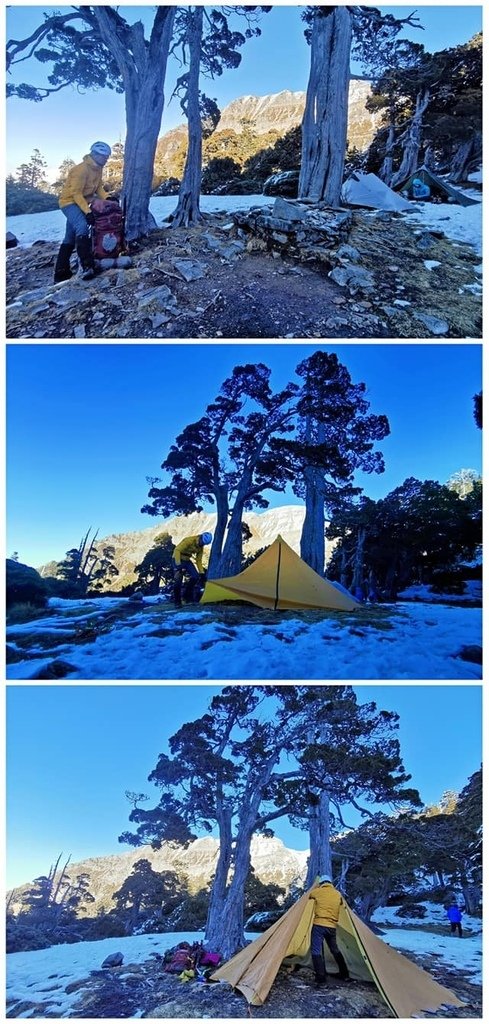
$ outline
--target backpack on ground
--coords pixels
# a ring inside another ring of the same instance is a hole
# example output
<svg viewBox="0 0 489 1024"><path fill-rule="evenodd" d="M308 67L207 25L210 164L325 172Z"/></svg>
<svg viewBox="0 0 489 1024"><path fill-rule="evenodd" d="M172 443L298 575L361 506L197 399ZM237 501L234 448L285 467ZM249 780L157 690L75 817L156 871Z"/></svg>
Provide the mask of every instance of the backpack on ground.
<svg viewBox="0 0 489 1024"><path fill-rule="evenodd" d="M91 210L94 216L94 223L92 227L92 246L94 258L100 260L108 258L116 259L125 249L124 228L124 214L118 201L112 200L95 199L91 205Z"/></svg>

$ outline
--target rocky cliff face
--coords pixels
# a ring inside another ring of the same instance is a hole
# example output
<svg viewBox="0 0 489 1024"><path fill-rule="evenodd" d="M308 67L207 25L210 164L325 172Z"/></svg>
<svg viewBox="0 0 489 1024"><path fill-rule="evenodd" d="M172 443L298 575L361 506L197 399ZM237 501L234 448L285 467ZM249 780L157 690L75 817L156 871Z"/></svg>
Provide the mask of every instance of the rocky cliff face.
<svg viewBox="0 0 489 1024"><path fill-rule="evenodd" d="M305 103L305 92L294 92L285 89L279 93L265 96L243 96L231 102L222 112L218 130L230 129L239 134L250 123L257 136L274 130L283 135L301 122ZM359 149L364 149L372 140L379 118L366 111L366 102L371 93L371 83L364 79L352 79L350 83L349 96L349 119L348 136L350 147L355 146Z"/></svg>
<svg viewBox="0 0 489 1024"><path fill-rule="evenodd" d="M89 892L94 896L94 903L87 906L87 914L95 917L102 907L109 911L113 905L112 896L120 888L138 860L148 859L156 872L174 871L181 881L185 881L191 893L196 893L211 881L217 861L218 843L216 839L206 837L195 841L185 849L163 842L161 849L156 851L147 846L119 854L91 858L68 866L67 873L72 881L82 874L87 875ZM251 853L251 862L258 878L265 884L274 883L287 890L290 886L303 884L306 874L308 852L288 849L280 839L257 836L252 840ZM30 886L26 884L15 890L11 904L14 913L18 913L21 908L21 895Z"/></svg>
<svg viewBox="0 0 489 1024"><path fill-rule="evenodd" d="M283 136L302 121L305 102L305 92L296 92L285 90L275 94L260 96L243 96L234 100L223 109L217 132L231 130L239 134L250 127L257 137L274 131ZM350 83L349 96L349 111L348 140L350 148L365 149L372 140L378 125L379 117L368 112L366 108L366 102L371 93L371 83L367 80L353 78ZM186 127L182 125L171 130L160 138L158 144L158 162L160 167L164 166L165 161L170 159L186 135Z"/></svg>
<svg viewBox="0 0 489 1024"><path fill-rule="evenodd" d="M195 513L186 517L173 517L169 519L159 519L155 525L147 529L120 534L111 535L98 539L97 544L99 550L107 546L114 547L114 562L119 571L119 575L113 583L111 588L118 590L135 580L134 567L140 564L148 550L154 545L157 535L168 532L175 544L186 536L215 530L216 514ZM305 512L304 506L286 505L259 514L247 512L244 518L252 534L251 538L244 546L244 554L251 554L271 544L279 534L299 554L300 539ZM53 562L40 568L41 575L48 576L53 574ZM331 542L327 544L327 558L331 549Z"/></svg>

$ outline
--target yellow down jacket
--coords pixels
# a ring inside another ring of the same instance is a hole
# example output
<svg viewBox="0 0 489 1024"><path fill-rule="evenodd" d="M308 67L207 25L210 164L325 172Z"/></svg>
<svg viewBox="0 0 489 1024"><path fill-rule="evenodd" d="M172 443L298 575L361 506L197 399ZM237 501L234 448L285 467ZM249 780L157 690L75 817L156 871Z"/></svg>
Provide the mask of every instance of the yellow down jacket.
<svg viewBox="0 0 489 1024"><path fill-rule="evenodd" d="M95 197L106 199L108 195L102 184L102 176L103 168L98 165L88 153L83 159L82 163L75 165L70 171L63 186L59 201L60 207L75 203L86 215L90 212L89 202Z"/></svg>
<svg viewBox="0 0 489 1024"><path fill-rule="evenodd" d="M173 554L173 558L176 565L179 565L186 561L191 560L194 555L199 573L202 573L203 561L203 549L200 540L201 534L190 536L182 540L175 548Z"/></svg>
<svg viewBox="0 0 489 1024"><path fill-rule="evenodd" d="M312 889L309 894L309 898L314 900L315 905L314 909L315 913L313 924L324 926L332 928L336 928L339 918L340 908L343 902L341 895L332 884L323 884Z"/></svg>

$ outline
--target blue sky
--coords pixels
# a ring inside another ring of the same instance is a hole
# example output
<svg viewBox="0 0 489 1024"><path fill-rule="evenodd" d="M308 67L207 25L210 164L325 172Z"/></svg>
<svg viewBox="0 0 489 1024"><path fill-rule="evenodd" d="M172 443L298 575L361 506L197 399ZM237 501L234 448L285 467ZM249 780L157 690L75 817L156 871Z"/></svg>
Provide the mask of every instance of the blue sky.
<svg viewBox="0 0 489 1024"><path fill-rule="evenodd" d="M392 434L381 443L387 469L383 475L359 475L359 483L374 500L394 489L409 476L443 482L462 467L481 471L481 434L474 424L472 396L481 389L481 346L477 344L375 344L365 343L341 345L182 344L7 345L7 554L18 551L20 560L34 566L64 555L91 528L99 530L99 537L157 525L158 520L139 511L147 499L147 476L158 476L163 459L181 429L201 416L235 365L261 361L272 368L271 386L280 389L293 375L298 362L317 349L335 352L349 370L354 382L365 381L372 413L388 415ZM299 502L292 493L268 495L273 506Z"/></svg>
<svg viewBox="0 0 489 1024"><path fill-rule="evenodd" d="M124 99L110 90L83 93L71 86L39 103L13 98L7 102L7 170L14 172L21 163L28 161L34 148L38 148L48 163L48 181L53 179L63 158L81 159L94 138L105 138L108 142L125 141ZM249 40L242 49L242 60L239 69L226 72L213 82L203 82L202 88L223 107L236 97L249 94L262 95L288 89L293 91L306 90L310 52L304 39L299 6L288 4L276 5L261 21L261 38ZM428 5L418 4L411 7L401 6L381 7L383 11L405 17L417 9L423 31L406 28L402 34L423 44L430 53L463 43L481 29L481 5ZM43 11L50 12L55 7L14 4L7 9L7 38L21 38L29 34L38 24ZM44 85L50 68L33 59L20 64L13 74L12 81L26 81L36 85ZM142 19L146 26L151 24L153 9L146 4L120 8L129 22ZM165 110L161 133L182 122L179 102L175 99ZM174 61L169 64L166 94L168 102L180 69ZM362 75L363 69L354 63L351 71ZM69 8L59 7L62 12Z"/></svg>
<svg viewBox="0 0 489 1024"><path fill-rule="evenodd" d="M118 834L130 828L125 790L147 793L151 807L158 801L158 790L146 780L161 752L167 752L167 740L182 724L200 716L220 686L196 685L94 685L75 686L25 685L7 687L7 846L8 886L15 886L47 871L60 852L74 860L120 852L130 848L117 843ZM460 791L481 762L481 687L477 685L379 685L354 686L360 704L374 700L378 707L400 714L399 737L404 764L425 805L436 802L446 790ZM290 848L307 849L307 835L284 822L276 824L276 833ZM345 815L348 824L359 824L349 813Z"/></svg>

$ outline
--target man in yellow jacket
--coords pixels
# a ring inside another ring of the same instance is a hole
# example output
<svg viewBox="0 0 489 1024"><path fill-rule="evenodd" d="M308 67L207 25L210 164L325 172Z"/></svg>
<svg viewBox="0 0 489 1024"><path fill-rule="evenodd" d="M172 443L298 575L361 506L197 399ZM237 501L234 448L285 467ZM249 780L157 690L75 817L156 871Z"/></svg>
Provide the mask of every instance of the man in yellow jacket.
<svg viewBox="0 0 489 1024"><path fill-rule="evenodd" d="M72 275L70 267L70 259L75 247L82 267L82 278L87 280L96 276L89 229L95 220L89 204L96 198L107 199L108 195L102 184L103 167L111 155L111 148L107 143L98 141L91 146L90 153L84 156L83 161L71 169L63 186L59 201L59 205L67 221L65 236L60 248L55 268L54 279L55 283L68 280Z"/></svg>
<svg viewBox="0 0 489 1024"><path fill-rule="evenodd" d="M336 930L339 918L340 908L343 903L342 897L338 890L333 886L331 876L324 873L319 879L319 884L312 889L309 895L309 899L313 899L315 904L313 924L311 934L311 953L317 985L325 984L327 980L327 975L323 952L323 942L326 941L327 945L339 968L339 978L344 981L350 980L347 964L337 944L336 935Z"/></svg>
<svg viewBox="0 0 489 1024"><path fill-rule="evenodd" d="M212 543L212 533L206 532L198 535L192 535L184 539L174 548L173 555L174 587L174 601L179 608L182 604L182 592L183 574L186 573L192 584L192 599L195 595L196 585L203 574L203 547ZM191 560L195 557L195 563Z"/></svg>

